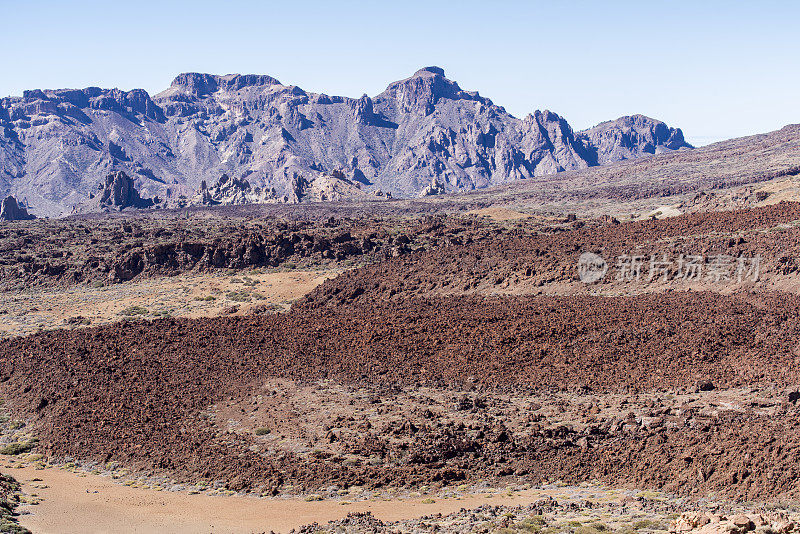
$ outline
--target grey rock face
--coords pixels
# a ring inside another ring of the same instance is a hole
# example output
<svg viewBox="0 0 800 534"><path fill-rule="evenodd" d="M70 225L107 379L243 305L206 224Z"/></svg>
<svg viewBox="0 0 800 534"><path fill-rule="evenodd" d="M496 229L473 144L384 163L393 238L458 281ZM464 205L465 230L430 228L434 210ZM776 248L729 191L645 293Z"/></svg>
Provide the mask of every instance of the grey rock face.
<svg viewBox="0 0 800 534"><path fill-rule="evenodd" d="M602 123L590 129L579 132L578 137L585 144L590 163L594 165L602 165L628 159L632 159L649 154L657 154L666 151L693 147L685 142L682 131L677 128L670 128L663 122L641 115L633 115Z"/></svg>
<svg viewBox="0 0 800 534"><path fill-rule="evenodd" d="M100 190L99 201L102 206L107 206L121 209L126 207L143 208L149 207L153 205L153 199L142 199L136 189L132 179L122 171L110 172L106 177L105 182L100 185Z"/></svg>
<svg viewBox="0 0 800 534"><path fill-rule="evenodd" d="M482 188L686 146L679 132L651 119L628 117L575 134L565 119L550 111L538 111L520 120L478 93L463 90L438 67L426 67L410 77L390 84L384 92L373 97L350 98L311 93L264 75L218 75L187 73L177 76L168 89L151 98L144 90L92 89L35 90L0 100L0 193L26 197L35 213L56 216L70 213L77 206L85 206L111 172L121 171L133 181L143 197L162 197L168 207L202 203L201 182L209 183L206 202L297 202L385 196L406 197ZM231 178L229 185L215 183L223 174ZM246 182L250 189L233 188Z"/></svg>
<svg viewBox="0 0 800 534"><path fill-rule="evenodd" d="M82 212L118 210L128 208L143 209L151 207L158 203L158 199L142 198L136 188L134 181L124 171L112 171L106 175L105 180L98 185L98 191L96 195L90 195L89 200L75 207L75 211Z"/></svg>
<svg viewBox="0 0 800 534"><path fill-rule="evenodd" d="M13 196L7 196L0 204L0 220L7 221L12 221L31 220L37 218L33 215L29 214L25 208L20 206L17 201Z"/></svg>
<svg viewBox="0 0 800 534"><path fill-rule="evenodd" d="M198 205L238 205L262 202L266 199L266 193L262 193L260 189L254 190L246 180L242 178L230 178L227 174L223 174L216 183L209 188L205 181L202 182L197 194L192 200L191 204Z"/></svg>

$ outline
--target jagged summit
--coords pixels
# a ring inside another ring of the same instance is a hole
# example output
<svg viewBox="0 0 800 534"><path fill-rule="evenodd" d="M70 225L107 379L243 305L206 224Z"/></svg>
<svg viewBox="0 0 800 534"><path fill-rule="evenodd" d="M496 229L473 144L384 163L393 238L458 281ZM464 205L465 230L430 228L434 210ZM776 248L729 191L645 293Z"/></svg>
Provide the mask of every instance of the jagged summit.
<svg viewBox="0 0 800 534"><path fill-rule="evenodd" d="M463 91L457 83L446 78L444 69L433 66L422 68L410 77L390 84L384 92L377 96L375 100L393 100L401 104L403 112L416 111L422 111L426 114L430 114L438 101L443 98L454 100L468 100L477 101L486 105L493 104L489 99L483 98L476 92Z"/></svg>
<svg viewBox="0 0 800 534"><path fill-rule="evenodd" d="M87 203L112 172L124 172L144 198L161 198L165 206L184 206L197 196L202 182L213 185L225 174L232 181L211 195L224 203L230 199L263 202L298 202L353 198L411 197L475 189L686 147L681 131L642 116L624 117L576 134L564 118L545 109L520 120L476 91L467 91L445 76L444 68L429 66L391 84L378 95L352 98L308 92L267 75L184 73L177 76L169 88L151 97L145 90L96 89L27 90L22 97L0 99L0 194L28 198L38 215L59 216ZM250 192L229 191L230 184L241 184L245 179Z"/></svg>
<svg viewBox="0 0 800 534"><path fill-rule="evenodd" d="M629 116L624 116L615 120L603 122L592 128L579 132L579 137L586 143L590 157L590 162L595 166L638 157L649 154L655 154L670 150L675 150L693 147L685 141L681 128L671 128L661 121L639 114Z"/></svg>
<svg viewBox="0 0 800 534"><path fill-rule="evenodd" d="M282 85L277 79L267 75L245 74L229 74L224 76L202 73L190 72L180 74L171 82L171 87L181 89L196 96L203 96L221 90L239 90L245 87L258 86Z"/></svg>
<svg viewBox="0 0 800 534"><path fill-rule="evenodd" d="M431 74L440 76L445 77L445 72L443 68L436 66L432 66L428 67L425 67L418 70L413 76L423 76Z"/></svg>

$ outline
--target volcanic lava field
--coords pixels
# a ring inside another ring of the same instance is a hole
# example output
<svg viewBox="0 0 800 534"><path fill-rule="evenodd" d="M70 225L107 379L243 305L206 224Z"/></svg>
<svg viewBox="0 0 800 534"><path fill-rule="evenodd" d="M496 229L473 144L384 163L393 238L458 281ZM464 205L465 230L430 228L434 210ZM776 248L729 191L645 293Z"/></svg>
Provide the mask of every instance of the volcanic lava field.
<svg viewBox="0 0 800 534"><path fill-rule="evenodd" d="M238 250L206 236L203 254L192 250L174 229L160 236L171 242L151 244L142 239L126 248L139 262L108 264L95 274L90 260L77 269L6 271L5 284L68 285L102 279L111 285L131 283L118 265L135 265L130 278L163 276L167 272L243 271L265 263L351 261L342 274L323 282L284 312L196 318L133 319L100 326L60 328L3 340L0 346L0 394L12 419L3 423L4 441L36 452L44 462L122 469L133 475L185 483L208 481L235 492L261 496L326 495L334 488L444 488L467 484L580 484L589 481L615 487L661 490L693 500L711 494L732 502L793 502L800 499L800 295L796 282L800 208L793 202L766 207L625 223L608 218L498 224L475 218L443 217L404 222L401 232L385 221L378 232L367 232L359 220L270 227L275 236L267 254L253 226L228 224L223 234L245 236ZM650 280L627 284L610 276L595 284L581 284L576 267L581 252L590 251L611 259L632 250L673 257L694 253L761 258L759 280L721 284ZM84 238L93 231L114 232L117 224L130 225L121 234L153 233L154 221L82 223L90 230L55 240L34 255L52 266L63 249L86 251L100 245ZM20 232L41 231L20 226L4 229L5 240L25 239Z"/></svg>

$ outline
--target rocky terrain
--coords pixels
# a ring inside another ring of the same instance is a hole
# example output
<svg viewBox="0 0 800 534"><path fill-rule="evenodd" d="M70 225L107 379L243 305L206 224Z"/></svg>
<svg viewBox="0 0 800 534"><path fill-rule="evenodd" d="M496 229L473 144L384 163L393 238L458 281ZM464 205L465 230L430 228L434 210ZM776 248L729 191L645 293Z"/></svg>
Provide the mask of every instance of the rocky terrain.
<svg viewBox="0 0 800 534"><path fill-rule="evenodd" d="M583 294L588 287L580 281L576 265L582 252L599 253L609 264L609 275L590 287L594 292L645 291L688 288L722 291L771 287L776 282L788 291L798 267L797 235L800 212L793 201L773 205L713 213L699 212L663 219L650 218L621 224L614 218L579 219L568 216L532 216L518 212L510 221L472 213L428 216L377 214L344 208L296 212L294 220L279 212L253 217L249 206L242 206L243 212L193 212L189 220L183 212L165 212L157 217L42 220L0 227L0 285L6 289L77 284L104 285L138 278L229 269L331 267L343 262L350 266L395 258L333 280L308 299L339 300L356 290L342 289L356 283L369 288L377 279L384 298L413 294L429 296L449 294ZM636 284L619 284L617 259L626 255L639 256L640 276ZM678 262L702 254L704 272L687 279ZM731 265L721 284L708 282L712 262L727 258ZM650 264L653 257L670 263L668 270L650 276ZM757 281L747 274L756 255L759 259ZM350 213L352 217L334 217L333 214Z"/></svg>
<svg viewBox="0 0 800 534"><path fill-rule="evenodd" d="M784 202L777 205L746 210L690 214L659 220L636 221L622 224L611 218L539 226L533 234L518 228L477 239L470 243L433 248L410 256L396 258L346 273L326 283L304 298L308 306L332 306L365 298L402 299L410 295L429 297L472 294L491 295L584 295L591 294L628 295L638 293L698 289L725 293L780 288L785 291L800 292L796 277L800 252L797 247L800 204ZM584 252L597 254L606 263L608 270L603 278L590 285L581 281L578 264ZM688 273L689 258L694 258L696 270Z"/></svg>
<svg viewBox="0 0 800 534"><path fill-rule="evenodd" d="M597 534L602 532L628 534L639 532L668 532L674 534L692 532L707 534L744 534L748 532L767 531L779 534L787 534L796 530L797 518L794 514L769 510L749 511L739 510L724 515L718 509L675 513L683 507L678 503L648 501L640 496L637 501L628 496L629 502L558 501L552 498L543 498L527 506L486 505L472 510L463 509L456 513L430 515L418 519L397 521L381 521L368 513L352 513L341 520L331 521L325 525L311 524L292 531L299 534L336 533L370 534L380 532L436 532L457 534L465 531L482 533L499 532L506 534L533 532L546 532L556 534Z"/></svg>
<svg viewBox="0 0 800 534"><path fill-rule="evenodd" d="M0 392L22 428L3 438L55 461L74 461L89 466L119 465L154 480L211 481L219 487L262 495L317 494L357 487L382 488L400 485L407 491L488 481L492 484L599 481L614 486L660 489L691 498L712 494L729 501L794 502L800 494L799 374L800 297L795 283L798 209L794 202L765 207L624 223L612 219L492 222L475 217L410 218L402 230L363 220L306 222L256 221L241 231L255 239L295 242L285 258L319 261L364 257L364 239L374 242L379 256L318 286L288 312L189 320L168 318L48 332L4 340L0 348ZM675 286L617 280L586 285L577 280L577 257L585 249L612 257L630 247L659 254L723 254L732 258L761 254L759 278L746 284ZM155 228L153 220L122 218L73 224L73 232L110 232L101 243L125 242L127 234L157 248L159 238L189 243L185 226ZM9 233L31 228L56 237L37 250L56 251L62 238L53 229L65 221L38 221L8 228ZM134 276L157 276L200 266L155 261ZM238 269L249 247L230 246L220 267ZM114 276L99 264L85 267L86 280ZM334 246L353 243L355 257ZM222 236L243 225L235 219ZM358 235L365 223L375 236ZM108 258L126 256L109 248ZM324 238L331 248L313 247Z"/></svg>
<svg viewBox="0 0 800 534"><path fill-rule="evenodd" d="M482 191L442 198L441 202L456 206L465 203L492 205L505 204L532 209L579 213L610 214L622 219L629 219L632 213L641 215L661 205L670 204L682 211L726 210L775 202L776 189L765 186L789 182L794 194L783 199L796 201L797 176L800 172L800 125L790 125L773 132L721 142L688 151L680 151L608 165L561 173L556 176L546 176L533 181L521 181ZM758 190L763 197L757 200L754 195L746 204L738 200L742 189ZM704 197L710 197L710 202L703 202Z"/></svg>
<svg viewBox="0 0 800 534"><path fill-rule="evenodd" d="M233 174L200 185L182 209L135 210L137 202L168 203L140 192L128 172L110 172L89 201L101 210L55 220L10 221L0 224L0 322L5 333L0 348L0 448L35 470L54 466L166 491L259 497L253 500L343 504L340 512L308 526L292 523L300 532L539 532L543 534L729 534L795 532L800 491L800 282L800 206L796 201L796 126L764 136L564 173L558 177L459 194L416 199L290 204L250 204L266 191ZM489 506L393 520L348 511L345 505L359 501L419 499L419 505L491 490L495 495L542 491L551 496L562 486L581 496L579 500L525 493L525 504ZM645 144L650 135L667 144L673 133L643 127L635 118L618 126ZM579 267L588 252L591 269L605 267L601 277L586 281ZM558 201L558 187L573 183L574 198ZM647 202L664 197L677 201L644 211Z"/></svg>
<svg viewBox="0 0 800 534"><path fill-rule="evenodd" d="M373 97L350 98L311 93L264 75L217 75L189 73L178 75L168 89L152 97L140 88L130 91L94 88L25 91L23 96L0 99L0 192L12 194L28 203L35 215L57 216L71 213L74 207L87 202L111 171L125 171L145 198L157 197L172 206L188 206L203 184L215 184L224 174L236 181L246 181L251 192L248 201L286 203L394 197L409 197L475 189L687 147L681 131L640 115L605 123L587 131L575 133L565 119L549 111L537 111L520 120L476 92L463 90L438 67L427 67Z"/></svg>
<svg viewBox="0 0 800 534"><path fill-rule="evenodd" d="M286 315L188 321L172 319L40 334L4 341L0 353L2 392L16 418L30 421L25 430L39 438L37 450L49 457L104 463L114 461L142 473L184 480L220 480L228 488L265 494L318 492L330 486L443 485L519 478L534 484L560 479L570 482L595 479L611 484L661 488L688 495L709 491L733 499L797 499L798 430L797 377L798 297L779 294L745 297L676 293L627 298L453 298L433 301L416 299L399 304L371 302L318 311L298 309ZM329 422L297 436L303 447L286 448L287 433L275 425L277 443L257 432L260 416L276 417L275 403L288 413L283 423L296 426L304 419L280 398L297 387L274 387L269 377L306 383L323 380L357 390L371 407L339 395L316 407L330 414ZM537 413L532 406L556 391L570 392L579 412L588 414L579 425L563 411ZM734 406L706 396L680 397L688 393L735 388L757 393ZM379 417L397 403L408 407L387 420ZM521 406L493 400L499 395L522 397ZM343 448L334 451L322 444L340 441ZM428 396L420 387L439 391Z"/></svg>
<svg viewBox="0 0 800 534"><path fill-rule="evenodd" d="M504 231L492 222L472 217L379 218L375 217L306 219L290 220L272 217L252 219L228 218L215 216L186 219L179 213L170 217L126 219L43 220L31 224L0 227L0 284L5 290L57 285L118 283L140 277L229 269L241 270L259 268L353 265L406 254L415 249L433 247L448 241L463 243Z"/></svg>

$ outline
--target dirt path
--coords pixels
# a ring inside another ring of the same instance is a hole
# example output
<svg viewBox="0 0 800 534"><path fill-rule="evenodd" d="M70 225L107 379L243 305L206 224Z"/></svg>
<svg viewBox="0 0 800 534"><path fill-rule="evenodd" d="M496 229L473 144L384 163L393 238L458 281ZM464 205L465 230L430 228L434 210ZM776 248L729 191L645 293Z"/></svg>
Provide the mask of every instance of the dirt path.
<svg viewBox="0 0 800 534"><path fill-rule="evenodd" d="M470 494L457 498L435 498L430 502L421 497L405 499L355 502L344 505L345 501L331 500L307 502L298 498L284 499L269 499L241 496L215 496L154 490L125 486L105 476L77 473L56 468L38 469L28 466L1 470L19 481L28 500L34 499L40 502L35 505L28 504L20 506L20 524L38 534L103 533L120 532L141 533L164 532L177 533L211 533L286 532L301 525L316 522L323 523L345 517L348 513L370 511L380 520L391 521L414 518L437 513L447 514L465 508L474 508L484 504L523 505L533 502L542 495L542 491L532 489L513 493L486 493ZM564 488L548 492L579 499L584 492L593 495L606 491L598 488Z"/></svg>

